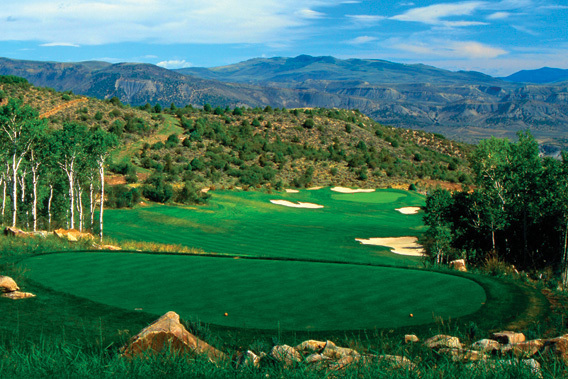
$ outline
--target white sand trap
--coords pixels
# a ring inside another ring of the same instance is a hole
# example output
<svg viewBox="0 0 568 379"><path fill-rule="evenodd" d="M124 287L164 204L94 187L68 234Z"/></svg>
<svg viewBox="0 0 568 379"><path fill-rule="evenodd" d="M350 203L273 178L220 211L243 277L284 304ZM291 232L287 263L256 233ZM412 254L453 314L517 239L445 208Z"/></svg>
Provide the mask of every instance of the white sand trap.
<svg viewBox="0 0 568 379"><path fill-rule="evenodd" d="M286 193L299 193L299 190L291 189L285 189Z"/></svg>
<svg viewBox="0 0 568 379"><path fill-rule="evenodd" d="M422 208L418 207L405 207L396 209L395 210L401 213L406 215L417 214L420 210Z"/></svg>
<svg viewBox="0 0 568 379"><path fill-rule="evenodd" d="M354 189L343 187L334 187L330 189L333 191L343 193L368 193L375 192L375 189Z"/></svg>
<svg viewBox="0 0 568 379"><path fill-rule="evenodd" d="M285 200L270 200L271 203L284 206L296 208L303 208L314 209L325 208L323 207L325 206L312 203L308 203L302 202L295 203Z"/></svg>
<svg viewBox="0 0 568 379"><path fill-rule="evenodd" d="M417 237L392 237L388 238L381 238L359 239L354 239L357 241L365 245L385 246L391 248L391 252L402 255L413 256L423 256L424 254L422 246L417 243Z"/></svg>
<svg viewBox="0 0 568 379"><path fill-rule="evenodd" d="M321 186L315 186L317 187L312 187L306 189L308 190L318 190L324 188Z"/></svg>

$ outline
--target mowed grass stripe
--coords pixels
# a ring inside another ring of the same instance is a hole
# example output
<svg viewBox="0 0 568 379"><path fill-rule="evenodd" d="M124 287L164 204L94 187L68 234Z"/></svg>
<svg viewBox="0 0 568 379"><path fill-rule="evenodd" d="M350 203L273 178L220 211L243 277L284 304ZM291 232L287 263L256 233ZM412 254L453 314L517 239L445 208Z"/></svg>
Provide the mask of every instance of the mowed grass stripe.
<svg viewBox="0 0 568 379"><path fill-rule="evenodd" d="M302 191L298 194L215 191L209 205L192 209L180 207L162 206L147 207L133 210L110 210L105 213L107 235L122 240L136 240L189 246L203 249L207 252L285 258L331 260L392 265L419 265L419 259L392 255L386 247L361 246L354 238L418 236L423 229L421 215L402 215L394 209L405 206L421 206L424 202L423 197L413 192L393 190L382 190L369 194L351 194L341 195L340 200L334 199L339 195L327 189L313 191ZM297 209L271 204L270 199L309 202L325 205L323 209ZM365 196L366 202L343 200L352 198L356 199L361 195Z"/></svg>
<svg viewBox="0 0 568 379"><path fill-rule="evenodd" d="M28 277L53 289L117 307L132 310L138 308L157 315L173 309L185 318L223 326L245 328L299 330L345 330L410 326L433 322L433 316L456 318L476 312L485 301L485 292L478 284L466 278L419 270L406 270L397 268L303 262L252 260L206 257L124 253L64 253L46 255L27 259L22 264L29 270Z"/></svg>

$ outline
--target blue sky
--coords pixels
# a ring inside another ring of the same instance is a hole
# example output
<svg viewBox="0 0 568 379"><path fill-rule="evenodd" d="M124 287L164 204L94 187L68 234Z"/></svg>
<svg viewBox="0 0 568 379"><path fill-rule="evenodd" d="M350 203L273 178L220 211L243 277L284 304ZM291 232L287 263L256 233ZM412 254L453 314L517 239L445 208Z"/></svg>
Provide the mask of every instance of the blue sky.
<svg viewBox="0 0 568 379"><path fill-rule="evenodd" d="M8 58L67 62L71 61L100 60L111 62L146 62L169 68L196 66L212 67L235 63L255 57L296 56L301 54L334 56L340 58L365 58L386 60L403 63L422 63L452 70L474 70L497 76L508 75L522 69L549 67L568 68L568 1L532 0L445 1L441 0L408 1L378 0L73 0L4 0L0 9L0 56Z"/></svg>

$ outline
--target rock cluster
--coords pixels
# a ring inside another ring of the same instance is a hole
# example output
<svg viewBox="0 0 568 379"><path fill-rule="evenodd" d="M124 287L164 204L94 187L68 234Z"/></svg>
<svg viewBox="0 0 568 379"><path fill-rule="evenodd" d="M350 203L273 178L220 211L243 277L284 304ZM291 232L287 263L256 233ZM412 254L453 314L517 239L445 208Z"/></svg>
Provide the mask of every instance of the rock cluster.
<svg viewBox="0 0 568 379"><path fill-rule="evenodd" d="M15 300L33 297L36 297L33 293L21 292L19 287L16 283L11 277L5 276L0 275L0 289L1 297L9 298Z"/></svg>
<svg viewBox="0 0 568 379"><path fill-rule="evenodd" d="M364 354L350 348L342 347L338 346L331 341L325 341L307 340L294 347L286 345L277 345L272 348L269 355L262 353L258 355L249 350L241 354L237 358L237 367L259 367L263 361L279 362L287 367L294 367L301 363L306 364L313 369L335 371L342 370L350 366L360 365L377 364L383 364L392 369L415 370L416 366L406 357L391 355L384 355Z"/></svg>

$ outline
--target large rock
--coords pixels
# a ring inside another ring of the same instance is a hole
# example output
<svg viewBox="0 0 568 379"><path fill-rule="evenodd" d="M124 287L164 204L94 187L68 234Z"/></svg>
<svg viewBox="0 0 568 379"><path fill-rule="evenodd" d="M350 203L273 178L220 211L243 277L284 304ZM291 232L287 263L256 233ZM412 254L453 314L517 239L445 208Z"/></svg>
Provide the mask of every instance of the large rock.
<svg viewBox="0 0 568 379"><path fill-rule="evenodd" d="M425 346L431 349L440 349L444 348L451 349L461 349L462 345L457 337L446 335L436 335L423 342Z"/></svg>
<svg viewBox="0 0 568 379"><path fill-rule="evenodd" d="M77 230L73 229L65 230L67 229L56 229L58 230L54 230L54 235L55 235L60 238L65 239L66 239L71 242L76 242L82 239L94 239L93 235L89 233L81 232Z"/></svg>
<svg viewBox="0 0 568 379"><path fill-rule="evenodd" d="M415 335L413 334L412 334L405 335L404 340L404 341L406 344L411 343L415 343L419 342L419 338Z"/></svg>
<svg viewBox="0 0 568 379"><path fill-rule="evenodd" d="M464 259L459 259L457 260L456 260L449 262L449 266L454 269L459 270L457 271L467 272L467 269L466 264Z"/></svg>
<svg viewBox="0 0 568 379"><path fill-rule="evenodd" d="M295 347L295 348L298 352L305 353L310 353L321 352L325 347L327 343L327 340L326 342L314 340L306 340L300 344Z"/></svg>
<svg viewBox="0 0 568 379"><path fill-rule="evenodd" d="M265 354L263 353L262 352L260 356L255 354L252 350L248 350L244 353L240 354L239 355L236 360L236 364L237 368L246 367L252 367L256 368L260 367L260 363Z"/></svg>
<svg viewBox="0 0 568 379"><path fill-rule="evenodd" d="M521 333L517 333L512 331L503 331L501 332L493 333L492 338L500 343L505 345L510 344L515 344L523 342L526 340L525 335Z"/></svg>
<svg viewBox="0 0 568 379"><path fill-rule="evenodd" d="M184 326L180 323L178 314L174 312L170 311L132 338L126 346L122 348L122 355L126 357L143 356L146 354L154 354L162 352L168 349L180 353L190 353L205 354L211 362L216 362L226 359L225 354L188 332Z"/></svg>
<svg viewBox="0 0 568 379"><path fill-rule="evenodd" d="M524 358L529 358L533 356L539 352L544 346L544 340L532 340L530 341L522 342L514 344L506 345L501 348L501 354L511 354L517 357Z"/></svg>
<svg viewBox="0 0 568 379"><path fill-rule="evenodd" d="M326 345L321 353L324 357L331 359L338 360L351 356L359 357L360 355L356 350L348 348L340 347L336 346L332 341L327 341Z"/></svg>
<svg viewBox="0 0 568 379"><path fill-rule="evenodd" d="M20 290L20 289L16 283L11 277L5 276L0 275L0 292L4 293L8 293Z"/></svg>
<svg viewBox="0 0 568 379"><path fill-rule="evenodd" d="M31 293L18 291L12 291L14 292L4 293L0 297L9 298L15 300L17 300L35 297L37 295L35 295Z"/></svg>
<svg viewBox="0 0 568 379"><path fill-rule="evenodd" d="M561 336L556 338L550 339L544 341L544 352L553 354L555 356L563 360L568 365L568 334Z"/></svg>
<svg viewBox="0 0 568 379"><path fill-rule="evenodd" d="M500 343L494 340L490 339L483 339L478 341L477 341L470 347L474 350L478 350L479 351L492 353L495 352L500 351L501 347Z"/></svg>
<svg viewBox="0 0 568 379"><path fill-rule="evenodd" d="M287 345L278 345L273 347L269 355L276 360L283 363L286 366L292 366L298 363L302 360L302 357L298 351L292 347Z"/></svg>
<svg viewBox="0 0 568 379"><path fill-rule="evenodd" d="M6 236L17 237L28 237L31 235L28 233L23 231L23 230L13 227L7 227L4 229L4 233Z"/></svg>

